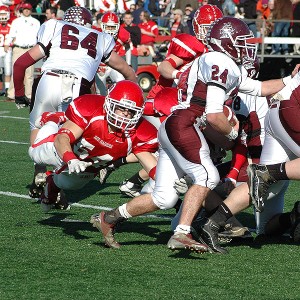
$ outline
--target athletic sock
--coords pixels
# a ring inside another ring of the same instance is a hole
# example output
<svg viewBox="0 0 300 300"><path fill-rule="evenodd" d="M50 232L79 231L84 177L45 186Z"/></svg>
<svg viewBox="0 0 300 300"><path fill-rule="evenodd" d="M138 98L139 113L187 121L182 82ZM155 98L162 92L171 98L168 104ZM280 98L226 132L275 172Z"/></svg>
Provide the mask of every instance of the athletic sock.
<svg viewBox="0 0 300 300"><path fill-rule="evenodd" d="M221 204L220 204L217 210L210 218L210 219L216 223L221 226L223 226L225 225L227 220L233 216L233 215L230 210L226 205L227 204L223 203Z"/></svg>
<svg viewBox="0 0 300 300"><path fill-rule="evenodd" d="M140 177L139 172L137 172L137 173L133 175L133 176L128 179L129 182L139 185L141 185L146 181Z"/></svg>

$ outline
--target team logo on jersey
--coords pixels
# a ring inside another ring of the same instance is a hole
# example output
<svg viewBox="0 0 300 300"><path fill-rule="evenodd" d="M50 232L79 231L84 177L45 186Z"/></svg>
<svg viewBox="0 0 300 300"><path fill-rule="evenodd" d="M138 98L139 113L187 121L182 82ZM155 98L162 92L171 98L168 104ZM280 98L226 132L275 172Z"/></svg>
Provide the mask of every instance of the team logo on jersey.
<svg viewBox="0 0 300 300"><path fill-rule="evenodd" d="M113 147L113 145L106 142L97 136L94 137L94 138L97 142L106 147L112 149Z"/></svg>
<svg viewBox="0 0 300 300"><path fill-rule="evenodd" d="M233 28L231 23L225 23L223 27L221 28L220 33L220 37L223 38L227 38L231 37L234 32L234 28Z"/></svg>

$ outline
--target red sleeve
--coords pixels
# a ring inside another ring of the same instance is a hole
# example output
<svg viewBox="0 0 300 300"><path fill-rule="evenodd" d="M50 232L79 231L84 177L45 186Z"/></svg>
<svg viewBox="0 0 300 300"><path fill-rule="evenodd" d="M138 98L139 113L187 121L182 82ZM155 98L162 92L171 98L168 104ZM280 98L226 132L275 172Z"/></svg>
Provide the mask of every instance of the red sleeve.
<svg viewBox="0 0 300 300"><path fill-rule="evenodd" d="M148 152L155 153L158 149L157 131L156 127L146 120L142 118L142 119L138 126L137 125L135 136L133 142L132 148L132 152L135 154L142 152Z"/></svg>
<svg viewBox="0 0 300 300"><path fill-rule="evenodd" d="M85 130L86 126L88 125L90 120L95 114L95 113L99 111L99 109L103 109L104 100L105 96L94 95L90 95L86 95L80 96L70 103L65 113L66 117L71 121L77 125L83 130Z"/></svg>
<svg viewBox="0 0 300 300"><path fill-rule="evenodd" d="M232 152L231 170L230 171L225 177L227 178L231 178L235 180L237 180L239 173L241 168L247 160L247 152L248 150L246 146L240 143L238 143L234 148Z"/></svg>

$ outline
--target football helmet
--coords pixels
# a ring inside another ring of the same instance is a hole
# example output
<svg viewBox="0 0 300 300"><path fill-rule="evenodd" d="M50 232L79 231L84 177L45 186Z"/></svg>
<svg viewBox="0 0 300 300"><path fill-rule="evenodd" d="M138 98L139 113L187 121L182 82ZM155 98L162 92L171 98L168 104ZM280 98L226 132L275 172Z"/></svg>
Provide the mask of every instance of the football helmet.
<svg viewBox="0 0 300 300"><path fill-rule="evenodd" d="M209 29L212 23L218 19L223 17L223 13L222 12L217 6L208 4L209 5L204 5L198 8L194 15L192 22L192 24L193 30L197 39L202 41L205 45L206 41L205 40L207 32Z"/></svg>
<svg viewBox="0 0 300 300"><path fill-rule="evenodd" d="M111 12L106 12L101 18L101 22L100 26L103 32L104 32L111 35L116 38L118 34L120 26L120 22L118 17L115 13Z"/></svg>
<svg viewBox="0 0 300 300"><path fill-rule="evenodd" d="M107 120L109 124L123 131L129 131L134 129L139 120L143 113L144 107L144 101L143 92L141 88L135 83L131 81L127 80L123 80L116 83L109 88L107 96L105 97L104 108L107 114ZM123 111L128 110L128 117L124 115L122 116L116 113L116 109Z"/></svg>
<svg viewBox="0 0 300 300"><path fill-rule="evenodd" d="M2 5L0 7L0 22L7 22L10 18L10 10L8 6Z"/></svg>
<svg viewBox="0 0 300 300"><path fill-rule="evenodd" d="M244 58L245 59L255 61L257 49L253 34L245 22L240 19L233 17L224 17L214 22L211 27L206 36L208 50L213 51L222 52L231 58L238 64L242 64Z"/></svg>
<svg viewBox="0 0 300 300"><path fill-rule="evenodd" d="M63 21L64 21L77 24L80 25L90 28L91 28L92 24L92 15L89 10L85 9L87 8L77 6L73 6L66 10L64 14Z"/></svg>

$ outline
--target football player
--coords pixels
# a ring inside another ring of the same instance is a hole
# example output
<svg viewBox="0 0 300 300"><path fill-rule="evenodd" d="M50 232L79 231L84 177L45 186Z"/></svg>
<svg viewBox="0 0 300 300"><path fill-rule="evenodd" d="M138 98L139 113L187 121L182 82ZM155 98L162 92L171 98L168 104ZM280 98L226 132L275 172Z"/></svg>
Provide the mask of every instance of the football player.
<svg viewBox="0 0 300 300"><path fill-rule="evenodd" d="M41 203L44 211L49 211L56 202L61 189L73 190L81 188L96 176L100 169L121 157L134 153L151 177L155 175L156 160L152 154L158 148L156 128L147 121L141 118L144 106L144 100L142 90L137 84L127 80L123 80L115 84L110 88L106 97L98 95L84 95L77 98L69 105L64 116L59 113L49 113L43 114L37 125L43 125L29 150L29 154L33 161L39 164L51 165L55 167L55 171L47 177L44 192L41 197ZM64 122L63 126L59 128L60 122Z"/></svg>
<svg viewBox="0 0 300 300"><path fill-rule="evenodd" d="M153 104L156 94L166 87L172 87L173 83L177 83L180 76L191 64L196 57L198 57L207 51L205 44L205 38L207 31L213 22L223 16L222 12L217 6L211 5L202 5L196 12L193 19L193 28L195 36L190 35L185 33L179 34L171 40L165 60L157 67L160 74L157 82L147 95L146 106L153 106ZM130 178L123 181L120 186L121 190L126 191L127 195L136 195L138 188L148 179L142 170ZM111 166L111 168L107 170L102 170L100 174L100 179L103 183L115 168L115 166ZM157 127L161 123L157 115L153 117L145 117ZM124 163L135 160L128 158L123 160ZM169 107L168 101L164 101L164 104ZM122 165L122 161L118 166ZM171 98L167 97L166 100Z"/></svg>
<svg viewBox="0 0 300 300"><path fill-rule="evenodd" d="M114 49L114 51L122 57L124 57L129 66L131 64L130 37L130 33L122 27L120 27L120 21L118 17L115 13L111 12L107 12L103 14L100 20L100 28L96 28L96 29L106 33L112 35L116 43ZM106 83L108 76L113 83L124 80L124 76L119 72L111 67L107 66L103 63L101 63L96 78L96 86L98 90L97 92L102 95L106 95Z"/></svg>
<svg viewBox="0 0 300 300"><path fill-rule="evenodd" d="M3 65L4 69L4 84L1 92L0 93L1 96L6 94L10 84L12 69L12 49L8 47L6 52L4 46L7 35L9 33L11 25L9 21L10 19L10 10L8 6L2 5L0 7L0 40L0 57L2 62L1 65Z"/></svg>
<svg viewBox="0 0 300 300"><path fill-rule="evenodd" d="M179 223L168 243L168 249L187 249L202 252L209 251L213 252L226 253L226 249L215 243L220 226L217 225L216 234L213 238L205 233L208 228L211 233L213 223L208 219L201 234L201 242L194 240L191 234L191 224L209 193L219 182L219 174L210 157L208 145L198 125L204 112L206 112L207 122L216 130L230 140L235 140L238 136L238 122L232 128L223 112L223 106L228 94L238 87L242 92L254 95L263 96L278 92L285 85L281 79L262 82L248 78L241 82L241 71L243 59L255 60L256 54L256 46L253 34L242 20L231 17L224 17L214 22L207 36L209 52L195 59L188 77L188 83L187 100L181 109L176 109L162 124L159 129L159 140L160 146L154 191L150 194L141 195L118 208L92 216L91 223L101 231L107 245L114 248L119 248L120 244L115 240L114 233L115 225L120 221L159 209L167 209L173 207L178 199L178 195L173 187L174 181L186 174L192 178L193 184L185 195L182 212ZM221 204L225 215L232 216L229 209Z"/></svg>
<svg viewBox="0 0 300 300"><path fill-rule="evenodd" d="M87 94L91 93L91 87L100 62L103 62L121 72L125 78L136 82L136 78L135 74L125 61L113 50L115 43L113 37L107 34L91 29L92 23L92 15L86 8L74 6L70 8L66 11L62 20L56 20L52 19L42 24L38 34L38 43L31 49L19 58L14 65L13 79L15 84L16 104L19 106L28 106L29 102L24 95L24 87L23 82L25 69L46 56L47 58L42 66L42 73L34 92L33 107L30 113L30 127L31 131L30 140L32 144L38 131L35 125L35 121L45 112L65 111L69 104L79 95ZM32 188L34 192L33 196L38 197L40 193L40 189L35 186L35 177L42 178L36 183L40 185L44 184L44 176L39 176L44 174L45 169L36 166Z"/></svg>

